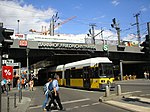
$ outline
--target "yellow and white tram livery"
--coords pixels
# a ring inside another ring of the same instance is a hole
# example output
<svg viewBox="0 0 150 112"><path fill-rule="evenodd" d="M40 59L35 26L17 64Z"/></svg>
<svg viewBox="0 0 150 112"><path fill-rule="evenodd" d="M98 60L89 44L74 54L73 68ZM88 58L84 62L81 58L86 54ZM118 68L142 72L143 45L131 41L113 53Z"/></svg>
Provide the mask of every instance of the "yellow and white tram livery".
<svg viewBox="0 0 150 112"><path fill-rule="evenodd" d="M64 65L60 65L55 67L51 67L49 70L50 73L56 73L60 76L61 80L59 82L60 85L70 87L75 87L89 89L97 89L104 90L107 85L111 88L114 88L115 86L114 81L113 66L112 61L111 61L106 57L95 57L97 58L92 58L83 60L70 63Z"/></svg>

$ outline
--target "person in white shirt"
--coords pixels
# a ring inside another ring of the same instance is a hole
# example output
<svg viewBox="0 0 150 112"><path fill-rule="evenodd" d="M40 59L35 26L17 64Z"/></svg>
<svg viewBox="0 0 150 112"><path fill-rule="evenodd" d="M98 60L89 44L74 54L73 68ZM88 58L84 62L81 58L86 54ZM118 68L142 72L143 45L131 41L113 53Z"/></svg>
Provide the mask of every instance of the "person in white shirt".
<svg viewBox="0 0 150 112"><path fill-rule="evenodd" d="M58 81L60 78L58 77L60 76L56 74L54 77L53 84L53 91L52 96L54 98L50 101L48 106L50 107L52 102L54 102L55 99L56 101L57 102L60 109L61 110L65 110L62 105L61 102L59 95L59 88Z"/></svg>

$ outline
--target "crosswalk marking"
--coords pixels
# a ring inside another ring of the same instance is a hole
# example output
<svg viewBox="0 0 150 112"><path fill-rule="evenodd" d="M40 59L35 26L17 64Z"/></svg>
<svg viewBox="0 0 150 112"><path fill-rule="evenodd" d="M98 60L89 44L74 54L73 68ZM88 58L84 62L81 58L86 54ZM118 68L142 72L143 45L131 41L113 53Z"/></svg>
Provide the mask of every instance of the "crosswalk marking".
<svg viewBox="0 0 150 112"><path fill-rule="evenodd" d="M86 99L82 99L69 101L62 102L62 104L66 104L75 103L86 101L91 100L88 98L84 98ZM38 106L30 107L29 106L30 109L41 108L43 106L41 105L36 105Z"/></svg>
<svg viewBox="0 0 150 112"><path fill-rule="evenodd" d="M81 105L81 107L86 107L91 105L87 104L85 105Z"/></svg>
<svg viewBox="0 0 150 112"><path fill-rule="evenodd" d="M91 99L88 98L84 99L82 99L70 101L62 102L62 104L67 104L70 103L68 104L73 103L81 102L89 100Z"/></svg>

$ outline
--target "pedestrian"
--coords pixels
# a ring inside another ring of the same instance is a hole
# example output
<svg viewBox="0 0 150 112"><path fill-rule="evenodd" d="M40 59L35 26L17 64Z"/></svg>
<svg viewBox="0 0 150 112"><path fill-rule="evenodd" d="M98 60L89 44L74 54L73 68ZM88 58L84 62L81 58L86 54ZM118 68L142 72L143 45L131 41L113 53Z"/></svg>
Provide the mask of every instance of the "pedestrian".
<svg viewBox="0 0 150 112"><path fill-rule="evenodd" d="M3 94L6 90L6 83L5 79L1 81L1 88Z"/></svg>
<svg viewBox="0 0 150 112"><path fill-rule="evenodd" d="M144 75L145 79L147 79L147 72L145 70Z"/></svg>
<svg viewBox="0 0 150 112"><path fill-rule="evenodd" d="M50 78L48 78L48 82L45 84L43 90L44 88L45 99L42 106L43 110L46 111L48 108L49 111L49 108L46 107L46 106L50 97L51 101L53 98L52 99L52 95L51 91L53 90L52 79ZM57 104L54 102L52 102L55 107L57 107ZM53 99L53 101L54 101L54 100Z"/></svg>
<svg viewBox="0 0 150 112"><path fill-rule="evenodd" d="M30 89L30 91L33 91L34 83L33 79L31 79L29 83Z"/></svg>
<svg viewBox="0 0 150 112"><path fill-rule="evenodd" d="M11 83L9 78L7 82L8 90L9 92L10 90Z"/></svg>
<svg viewBox="0 0 150 112"><path fill-rule="evenodd" d="M29 80L26 79L25 84L25 89L28 90L29 84Z"/></svg>
<svg viewBox="0 0 150 112"><path fill-rule="evenodd" d="M59 75L55 74L54 79L52 83L53 83L53 88L52 97L54 98L50 100L52 101L50 101L48 106L50 109L50 107L52 103L53 102L55 102L52 100L56 100L56 101L58 104L60 110L65 110L62 105L60 99L59 93L59 89L58 80L60 79Z"/></svg>
<svg viewBox="0 0 150 112"><path fill-rule="evenodd" d="M25 88L25 79L23 77L21 81L22 88L26 89Z"/></svg>
<svg viewBox="0 0 150 112"><path fill-rule="evenodd" d="M18 90L20 90L21 86L21 83L20 78L18 78L17 83Z"/></svg>
<svg viewBox="0 0 150 112"><path fill-rule="evenodd" d="M149 78L150 75L148 70L147 73L147 78L149 81L150 76Z"/></svg>

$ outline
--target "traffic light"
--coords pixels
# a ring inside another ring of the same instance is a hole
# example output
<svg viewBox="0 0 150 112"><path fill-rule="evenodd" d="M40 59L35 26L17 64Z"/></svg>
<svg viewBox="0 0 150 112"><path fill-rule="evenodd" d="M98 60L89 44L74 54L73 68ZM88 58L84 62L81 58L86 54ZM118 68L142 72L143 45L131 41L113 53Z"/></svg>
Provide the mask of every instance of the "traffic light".
<svg viewBox="0 0 150 112"><path fill-rule="evenodd" d="M113 24L116 24L116 19L114 17L112 20Z"/></svg>
<svg viewBox="0 0 150 112"><path fill-rule="evenodd" d="M150 54L150 36L148 35L144 36L146 37L146 40L141 44L139 45L144 48L141 49L141 52L144 52L146 54Z"/></svg>
<svg viewBox="0 0 150 112"><path fill-rule="evenodd" d="M9 29L5 29L7 28L0 27L0 42L2 45L2 47L7 48L11 47L9 46L13 44L13 38L12 40L10 36L13 35L14 31L15 30Z"/></svg>

